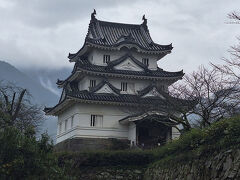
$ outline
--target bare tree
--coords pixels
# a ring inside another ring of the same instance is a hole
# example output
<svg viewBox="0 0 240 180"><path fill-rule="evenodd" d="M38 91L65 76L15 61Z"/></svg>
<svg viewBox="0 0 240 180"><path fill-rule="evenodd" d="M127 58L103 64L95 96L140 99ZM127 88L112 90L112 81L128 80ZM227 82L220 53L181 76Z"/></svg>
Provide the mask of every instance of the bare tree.
<svg viewBox="0 0 240 180"><path fill-rule="evenodd" d="M176 102L169 100L169 104L171 104L174 110L178 116L170 113L171 117L172 118L179 122L183 121L183 125L188 127L196 124L200 127L205 127L209 125L213 122L218 121L225 117L231 116L234 114L238 113L238 110L240 103L239 99L240 95L237 81L232 81L230 77L227 76L216 68L207 69L203 66L200 66L198 70L194 72L189 75L186 75L181 83L176 84L171 87L170 92L171 95L177 98L180 98L190 102L190 106L187 108Z"/></svg>
<svg viewBox="0 0 240 180"><path fill-rule="evenodd" d="M212 66L216 68L223 73L224 73L227 75L229 75L237 79L238 81L240 78L240 37L237 37L238 43L237 45L231 46L229 51L228 51L230 55L230 58L222 58L225 64L223 65L218 65L211 63ZM232 24L240 24L240 13L236 12L231 12L233 13L228 14L228 17L231 21L227 23Z"/></svg>
<svg viewBox="0 0 240 180"><path fill-rule="evenodd" d="M0 86L0 128L3 128L7 126L14 126L16 127L23 132L28 128L31 127L37 130L42 123L44 119L43 117L44 117L42 112L41 107L32 104L30 100L31 96L26 89L19 88L12 84L7 84L1 83Z"/></svg>
<svg viewBox="0 0 240 180"><path fill-rule="evenodd" d="M233 20L229 23L235 24L239 24L240 22L240 13L233 11L235 12L233 12L229 14L228 13L228 18L231 20Z"/></svg>

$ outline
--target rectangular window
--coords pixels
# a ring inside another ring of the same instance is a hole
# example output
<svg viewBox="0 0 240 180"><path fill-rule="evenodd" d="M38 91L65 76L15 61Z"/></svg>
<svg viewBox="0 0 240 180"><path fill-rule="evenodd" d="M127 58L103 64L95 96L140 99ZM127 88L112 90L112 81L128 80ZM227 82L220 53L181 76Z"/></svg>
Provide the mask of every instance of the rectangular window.
<svg viewBox="0 0 240 180"><path fill-rule="evenodd" d="M67 126L68 120L66 120L65 123L65 131L67 131Z"/></svg>
<svg viewBox="0 0 240 180"><path fill-rule="evenodd" d="M90 126L93 127L96 125L96 115L91 115L91 119Z"/></svg>
<svg viewBox="0 0 240 180"><path fill-rule="evenodd" d="M90 80L90 88L93 87L97 86L96 85L96 80Z"/></svg>
<svg viewBox="0 0 240 180"><path fill-rule="evenodd" d="M103 63L108 63L110 60L110 55L103 55Z"/></svg>
<svg viewBox="0 0 240 180"><path fill-rule="evenodd" d="M149 66L149 59L147 58L143 58L142 61L143 64L147 66Z"/></svg>
<svg viewBox="0 0 240 180"><path fill-rule="evenodd" d="M102 127L103 125L103 116L101 115L91 115L91 119L90 124L91 127Z"/></svg>
<svg viewBox="0 0 240 180"><path fill-rule="evenodd" d="M127 91L127 84L128 86L127 82L121 82L121 91Z"/></svg>

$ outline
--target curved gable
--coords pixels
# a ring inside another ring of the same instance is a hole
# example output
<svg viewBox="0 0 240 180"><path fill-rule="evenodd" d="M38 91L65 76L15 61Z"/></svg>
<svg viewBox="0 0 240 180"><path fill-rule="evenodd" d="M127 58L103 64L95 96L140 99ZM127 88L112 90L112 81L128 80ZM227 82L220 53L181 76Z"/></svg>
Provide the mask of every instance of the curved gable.
<svg viewBox="0 0 240 180"><path fill-rule="evenodd" d="M116 94L108 84L103 85L99 90L98 90L93 93L104 94L110 94L119 95L117 94Z"/></svg>
<svg viewBox="0 0 240 180"><path fill-rule="evenodd" d="M165 99L165 97L159 93L157 89L154 87L153 89L141 97L144 97L142 98L149 97L158 97L162 99Z"/></svg>
<svg viewBox="0 0 240 180"><path fill-rule="evenodd" d="M138 71L144 71L144 69L134 62L131 58L128 58L126 59L122 62L119 64L115 66L114 65L114 69L119 70L123 70Z"/></svg>

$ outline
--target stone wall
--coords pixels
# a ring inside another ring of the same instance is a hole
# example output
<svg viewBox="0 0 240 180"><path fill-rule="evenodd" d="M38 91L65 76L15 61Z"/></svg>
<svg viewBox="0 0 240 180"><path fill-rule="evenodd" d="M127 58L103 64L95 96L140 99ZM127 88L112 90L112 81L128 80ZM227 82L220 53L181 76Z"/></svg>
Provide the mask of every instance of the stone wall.
<svg viewBox="0 0 240 180"><path fill-rule="evenodd" d="M231 150L233 149L219 153L216 153L209 157L200 156L202 157L191 162L183 163L172 163L164 165L160 165L156 163L156 164L146 170L144 177L144 180L228 180L233 179L231 180L236 180L240 179L240 149Z"/></svg>
<svg viewBox="0 0 240 180"><path fill-rule="evenodd" d="M95 138L75 138L71 139L68 139L61 142L55 145L54 149L58 152L63 151L77 152L78 151L85 151L92 150L90 151L97 150L113 150L124 149L129 148L130 144L129 140L123 140L112 138L105 139Z"/></svg>
<svg viewBox="0 0 240 180"><path fill-rule="evenodd" d="M117 167L113 168L107 167L106 168L102 167L103 168L89 168L86 170L82 170L76 175L77 179L86 180L142 180L143 178L144 173L144 169L142 168L135 168L131 167L127 168L128 167L123 168L121 167Z"/></svg>

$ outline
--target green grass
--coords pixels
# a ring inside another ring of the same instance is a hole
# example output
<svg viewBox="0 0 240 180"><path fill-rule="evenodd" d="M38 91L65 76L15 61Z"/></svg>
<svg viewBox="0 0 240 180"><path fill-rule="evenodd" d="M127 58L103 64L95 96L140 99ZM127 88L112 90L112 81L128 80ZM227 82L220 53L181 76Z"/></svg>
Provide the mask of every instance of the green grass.
<svg viewBox="0 0 240 180"><path fill-rule="evenodd" d="M225 149L234 148L240 148L240 116L239 116L223 120L213 124L209 127L204 129L194 129L182 135L178 140L174 140L164 146L157 148L153 150L132 150L110 151L95 151L72 153L67 152L65 153L56 153L58 161L58 166L64 169L67 169L68 172L73 172L79 170L77 169L92 168L107 167L111 168L118 167L120 168L125 167L150 167L155 165L169 167L171 163L186 163L191 161L202 156L205 157L212 155L214 153L221 151Z"/></svg>
<svg viewBox="0 0 240 180"><path fill-rule="evenodd" d="M226 149L233 148L240 148L240 117L238 116L233 118L225 119L213 124L207 128L203 129L192 129L191 131L184 134L177 140L171 142L164 146L154 150L152 152L156 158L158 164L163 166L167 165L171 162L177 163L178 162L184 163L194 159L194 158L198 158L202 156L205 157L212 155L214 153L222 151Z"/></svg>

